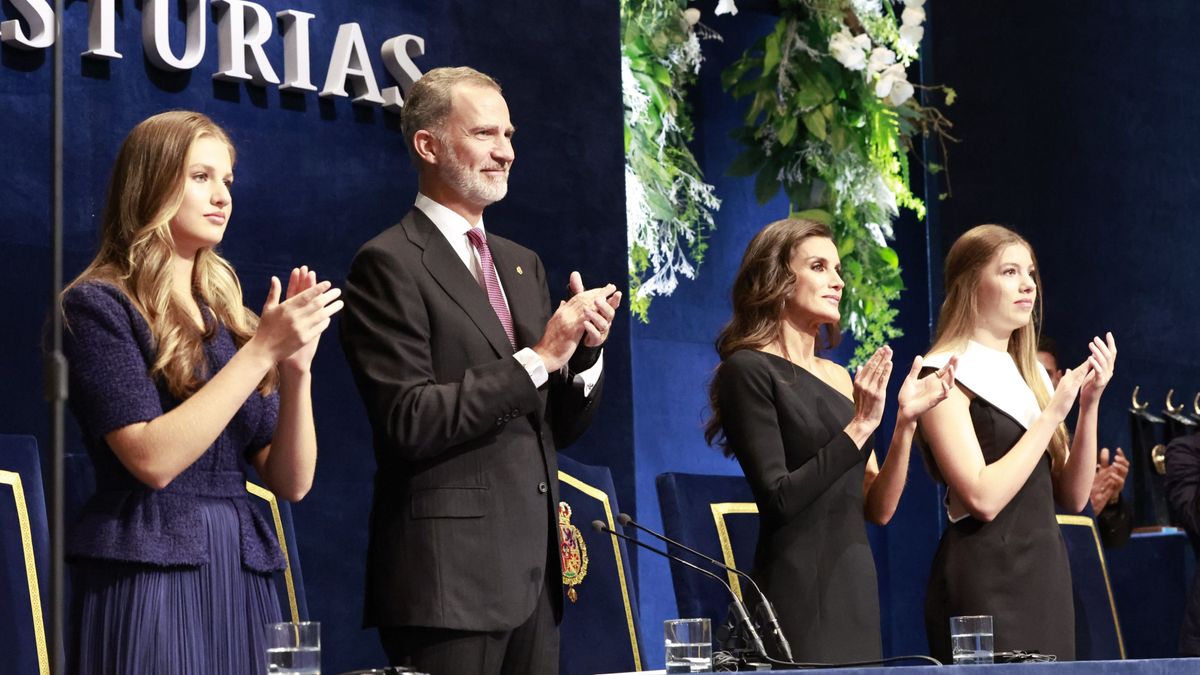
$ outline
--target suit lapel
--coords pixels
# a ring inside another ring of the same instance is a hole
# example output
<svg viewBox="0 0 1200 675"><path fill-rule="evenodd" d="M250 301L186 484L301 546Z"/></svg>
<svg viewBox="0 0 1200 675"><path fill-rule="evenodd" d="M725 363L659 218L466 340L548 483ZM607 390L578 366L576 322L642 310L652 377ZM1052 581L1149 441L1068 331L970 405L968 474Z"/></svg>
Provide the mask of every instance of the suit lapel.
<svg viewBox="0 0 1200 675"><path fill-rule="evenodd" d="M499 356L510 356L513 351L503 327L491 306L485 293L450 245L429 219L418 209L413 209L402 221L411 241L423 249L422 262L431 276L471 319L483 334Z"/></svg>
<svg viewBox="0 0 1200 675"><path fill-rule="evenodd" d="M519 252L511 242L501 237L488 234L488 241L497 273L503 287L513 319L515 335L518 349L535 345L541 338L548 317L543 317L541 293L537 283L531 261L522 261Z"/></svg>

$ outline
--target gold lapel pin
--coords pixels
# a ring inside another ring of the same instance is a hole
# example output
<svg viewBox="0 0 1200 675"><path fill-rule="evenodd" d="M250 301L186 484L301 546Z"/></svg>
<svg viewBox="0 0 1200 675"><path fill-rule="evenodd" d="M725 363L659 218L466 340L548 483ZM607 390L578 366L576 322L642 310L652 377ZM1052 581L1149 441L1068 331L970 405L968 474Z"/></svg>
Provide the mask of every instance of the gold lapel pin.
<svg viewBox="0 0 1200 675"><path fill-rule="evenodd" d="M518 265L516 268L516 271L519 275L523 275L523 269L522 267Z"/></svg>

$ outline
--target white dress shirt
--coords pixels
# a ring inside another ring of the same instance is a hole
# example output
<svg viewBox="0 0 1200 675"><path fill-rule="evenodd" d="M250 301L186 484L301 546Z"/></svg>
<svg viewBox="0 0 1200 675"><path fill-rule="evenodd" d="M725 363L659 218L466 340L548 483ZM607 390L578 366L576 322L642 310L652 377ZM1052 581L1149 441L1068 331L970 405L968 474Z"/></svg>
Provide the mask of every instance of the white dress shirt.
<svg viewBox="0 0 1200 675"><path fill-rule="evenodd" d="M486 234L482 216L477 226L472 226L464 217L418 191L414 205L431 220L483 289L482 263L477 250L471 243L467 234L473 227L477 227ZM513 354L514 358L523 366L536 387L541 387L548 379L548 373L541 357L531 348L526 347ZM593 367L574 375L575 381L583 386L584 395L588 396L596 384L602 371L603 357L602 352ZM503 301L508 305L507 296L497 274Z"/></svg>

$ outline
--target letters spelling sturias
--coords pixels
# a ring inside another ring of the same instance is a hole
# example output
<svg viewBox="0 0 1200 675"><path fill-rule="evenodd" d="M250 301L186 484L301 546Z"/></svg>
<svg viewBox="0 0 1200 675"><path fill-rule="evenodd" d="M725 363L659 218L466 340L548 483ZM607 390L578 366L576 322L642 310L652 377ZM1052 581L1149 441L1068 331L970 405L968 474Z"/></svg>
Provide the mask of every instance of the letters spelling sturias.
<svg viewBox="0 0 1200 675"><path fill-rule="evenodd" d="M284 65L282 82L262 48L273 32L270 12L260 4L246 0L211 0L218 31L219 69L212 77L227 81L278 85L281 90L300 92L319 90L311 81L308 26L315 14L288 9L274 13L284 42ZM379 105L394 111L403 107L402 89L406 92L422 74L412 59L424 54L425 38L407 33L387 39L381 47L381 56L388 72L400 85L379 89L359 23L346 23L339 26L323 86L319 91L319 97L348 97L347 84L353 90L353 103ZM142 38L147 59L156 67L170 72L194 69L203 58L206 42L208 0L186 0L186 36L182 55L176 56L169 43L170 7L176 0L144 0L142 7ZM29 50L49 48L54 42L54 11L47 0L9 0L28 25L27 32L17 19L0 22L0 40L11 46ZM100 59L122 59L115 45L115 0L89 0L88 50L82 56Z"/></svg>

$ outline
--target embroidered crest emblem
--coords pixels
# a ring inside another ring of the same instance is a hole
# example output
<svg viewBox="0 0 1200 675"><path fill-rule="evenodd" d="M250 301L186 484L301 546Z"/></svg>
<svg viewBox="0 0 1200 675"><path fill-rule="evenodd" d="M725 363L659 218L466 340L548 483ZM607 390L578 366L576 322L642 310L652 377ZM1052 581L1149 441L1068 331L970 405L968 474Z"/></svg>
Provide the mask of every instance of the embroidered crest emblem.
<svg viewBox="0 0 1200 675"><path fill-rule="evenodd" d="M567 596L572 603L577 602L578 594L575 587L581 584L586 576L588 568L588 559L587 548L580 530L570 522L572 510L569 504L564 501L560 501L558 507L558 521L560 533L560 552L562 572L562 582L564 586L568 587Z"/></svg>
<svg viewBox="0 0 1200 675"><path fill-rule="evenodd" d="M516 268L516 272L520 275L523 275L523 271L522 267L518 265Z"/></svg>

